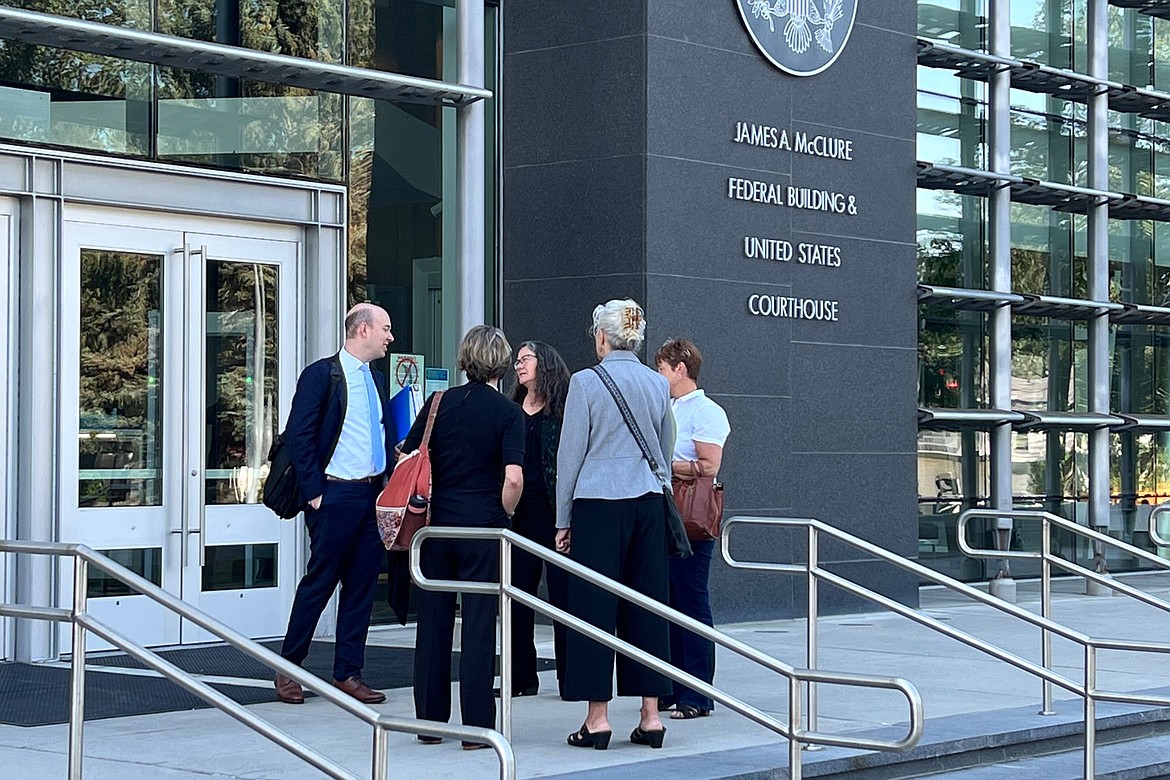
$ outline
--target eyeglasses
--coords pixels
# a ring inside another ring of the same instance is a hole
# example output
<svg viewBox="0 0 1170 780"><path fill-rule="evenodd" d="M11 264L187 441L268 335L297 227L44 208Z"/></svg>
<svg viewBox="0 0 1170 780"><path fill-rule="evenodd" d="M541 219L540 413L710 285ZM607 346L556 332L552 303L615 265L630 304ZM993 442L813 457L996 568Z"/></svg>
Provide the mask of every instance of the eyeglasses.
<svg viewBox="0 0 1170 780"><path fill-rule="evenodd" d="M526 362L530 361L534 361L537 359L535 355L526 355L518 358L514 363L514 367L519 367L523 366Z"/></svg>

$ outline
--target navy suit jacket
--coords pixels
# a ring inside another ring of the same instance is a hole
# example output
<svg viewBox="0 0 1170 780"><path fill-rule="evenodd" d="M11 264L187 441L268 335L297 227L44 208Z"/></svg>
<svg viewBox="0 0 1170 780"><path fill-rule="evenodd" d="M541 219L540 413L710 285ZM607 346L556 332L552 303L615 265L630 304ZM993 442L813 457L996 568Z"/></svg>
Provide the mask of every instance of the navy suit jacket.
<svg viewBox="0 0 1170 780"><path fill-rule="evenodd" d="M302 500L306 503L323 494L325 489L325 471L341 432L347 406L347 386L337 354L312 363L304 369L298 379L285 432L285 438L300 484ZM387 408L385 379L380 371L370 368L381 400L383 425L386 434L387 470L392 462L390 455L393 449ZM327 399L334 374L338 379L332 393Z"/></svg>

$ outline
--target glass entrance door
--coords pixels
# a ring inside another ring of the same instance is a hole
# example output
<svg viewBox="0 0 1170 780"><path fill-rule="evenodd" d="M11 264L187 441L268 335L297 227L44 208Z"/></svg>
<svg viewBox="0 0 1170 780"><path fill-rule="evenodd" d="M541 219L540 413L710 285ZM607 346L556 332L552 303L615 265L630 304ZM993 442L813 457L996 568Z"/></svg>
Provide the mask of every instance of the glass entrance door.
<svg viewBox="0 0 1170 780"><path fill-rule="evenodd" d="M297 524L281 521L260 504L269 444L287 413L295 378L297 332L295 299L299 243L296 233L260 225L185 223L179 218L125 218L95 210L70 216L64 232L63 312L75 312L76 321L62 323L61 539L93 546L190 603L255 638L282 634L292 596ZM88 585L90 611L142 644L163 645L208 641L214 638L94 570ZM70 593L71 573L62 570L62 596Z"/></svg>

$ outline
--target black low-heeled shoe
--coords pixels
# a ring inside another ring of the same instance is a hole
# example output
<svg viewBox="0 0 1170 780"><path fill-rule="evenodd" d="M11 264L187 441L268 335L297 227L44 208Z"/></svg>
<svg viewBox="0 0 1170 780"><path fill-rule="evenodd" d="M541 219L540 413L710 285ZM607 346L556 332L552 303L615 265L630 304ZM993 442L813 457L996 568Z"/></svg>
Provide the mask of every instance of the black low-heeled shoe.
<svg viewBox="0 0 1170 780"><path fill-rule="evenodd" d="M630 741L635 744L648 745L654 749L660 749L663 745L666 730L665 727L657 730L644 730L639 726L634 729L630 735Z"/></svg>
<svg viewBox="0 0 1170 780"><path fill-rule="evenodd" d="M535 696L539 694L539 685L534 685L524 688L514 688L512 696L513 698ZM499 698L500 696L500 688L496 687L492 689L494 697Z"/></svg>
<svg viewBox="0 0 1170 780"><path fill-rule="evenodd" d="M610 730L595 732L590 732L584 724L580 730L571 734L567 738L567 743L572 746L586 748L591 747L596 750L607 750L612 734Z"/></svg>

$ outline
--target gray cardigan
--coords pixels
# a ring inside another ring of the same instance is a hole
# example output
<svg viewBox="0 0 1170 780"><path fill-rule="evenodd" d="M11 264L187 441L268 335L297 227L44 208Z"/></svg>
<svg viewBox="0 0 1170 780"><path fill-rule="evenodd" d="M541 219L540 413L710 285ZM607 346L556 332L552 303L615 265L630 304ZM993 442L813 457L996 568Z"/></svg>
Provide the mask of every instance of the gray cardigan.
<svg viewBox="0 0 1170 780"><path fill-rule="evenodd" d="M658 477L653 474L610 393L592 369L581 370L572 375L567 396L557 460L557 528L571 527L572 500L578 498L624 499L662 491L663 483L670 483L670 455L674 448L675 427L669 401L669 385L665 377L641 363L634 353L627 351L613 351L604 358L602 365L613 378L627 402L659 466Z"/></svg>

